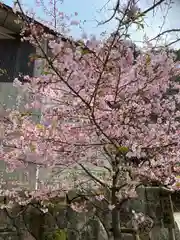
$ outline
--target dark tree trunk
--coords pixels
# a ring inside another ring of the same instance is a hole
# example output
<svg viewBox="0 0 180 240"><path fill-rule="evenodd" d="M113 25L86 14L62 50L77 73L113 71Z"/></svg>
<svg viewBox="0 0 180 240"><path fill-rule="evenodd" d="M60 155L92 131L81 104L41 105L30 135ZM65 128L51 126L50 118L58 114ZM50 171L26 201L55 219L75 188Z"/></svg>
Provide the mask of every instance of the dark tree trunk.
<svg viewBox="0 0 180 240"><path fill-rule="evenodd" d="M113 240L121 240L122 238L121 230L120 225L120 216L119 212L117 208L114 208L112 211L112 230Z"/></svg>
<svg viewBox="0 0 180 240"><path fill-rule="evenodd" d="M114 176L113 175L112 190L112 204L114 207L114 209L112 209L112 230L113 240L121 240L122 238L120 222L120 213L118 208L117 207L118 203L116 195L117 183L118 171L116 168L116 172Z"/></svg>

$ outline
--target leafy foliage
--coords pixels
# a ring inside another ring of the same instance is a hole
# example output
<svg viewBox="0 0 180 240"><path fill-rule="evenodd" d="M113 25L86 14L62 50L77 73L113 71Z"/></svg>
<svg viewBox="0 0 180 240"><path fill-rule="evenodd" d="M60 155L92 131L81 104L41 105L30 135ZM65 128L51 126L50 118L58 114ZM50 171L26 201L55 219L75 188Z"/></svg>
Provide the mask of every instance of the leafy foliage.
<svg viewBox="0 0 180 240"><path fill-rule="evenodd" d="M44 240L69 240L67 238L67 234L65 229L57 229L55 232L47 234L48 235L44 237Z"/></svg>

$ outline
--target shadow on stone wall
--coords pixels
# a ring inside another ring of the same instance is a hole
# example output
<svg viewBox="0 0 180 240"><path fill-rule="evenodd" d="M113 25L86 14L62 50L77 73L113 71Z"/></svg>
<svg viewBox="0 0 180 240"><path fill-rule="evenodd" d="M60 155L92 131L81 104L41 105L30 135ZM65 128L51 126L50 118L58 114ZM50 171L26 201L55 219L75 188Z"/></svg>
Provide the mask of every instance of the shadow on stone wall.
<svg viewBox="0 0 180 240"><path fill-rule="evenodd" d="M46 212L38 202L28 204L27 206L16 206L12 209L0 209L0 240L78 240L109 240L108 231L111 227L110 220L110 213L105 203L101 202L96 210L90 205L87 213L78 213L74 211L60 199L54 199L52 203L48 207L48 212ZM158 199L157 192L152 193L152 191L147 192L143 189L138 190L139 197L138 199L128 202L122 206L120 214L123 228L127 226L131 218L131 213L132 209L137 209L135 211L147 213L153 218L155 225L150 235L140 235L140 239L145 240L169 240L168 230L163 227L161 219L161 213ZM180 240L180 232L176 225L175 233L176 237L176 240ZM129 234L125 234L123 239L128 240L135 239Z"/></svg>

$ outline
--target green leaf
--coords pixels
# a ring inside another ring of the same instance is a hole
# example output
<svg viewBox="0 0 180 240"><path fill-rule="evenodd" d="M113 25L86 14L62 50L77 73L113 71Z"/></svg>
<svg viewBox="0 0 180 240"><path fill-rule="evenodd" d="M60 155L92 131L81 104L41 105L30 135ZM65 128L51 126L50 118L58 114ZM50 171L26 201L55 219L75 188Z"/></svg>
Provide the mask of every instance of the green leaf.
<svg viewBox="0 0 180 240"><path fill-rule="evenodd" d="M31 142L29 146L31 151L31 152L35 152L36 148L36 146L32 143Z"/></svg>
<svg viewBox="0 0 180 240"><path fill-rule="evenodd" d="M57 231L56 229L55 235L55 239L53 240L67 240L67 234L66 230L58 229Z"/></svg>
<svg viewBox="0 0 180 240"><path fill-rule="evenodd" d="M44 130L45 129L44 125L40 124L38 124L37 123L36 128L40 130Z"/></svg>
<svg viewBox="0 0 180 240"><path fill-rule="evenodd" d="M30 54L29 57L30 59L34 61L35 60L37 60L43 57L39 56L41 55L35 54Z"/></svg>
<svg viewBox="0 0 180 240"><path fill-rule="evenodd" d="M84 46L84 42L80 40L78 42L77 40L77 45L80 46Z"/></svg>
<svg viewBox="0 0 180 240"><path fill-rule="evenodd" d="M87 48L82 48L81 51L82 55L84 55L92 52Z"/></svg>
<svg viewBox="0 0 180 240"><path fill-rule="evenodd" d="M146 54L146 65L149 65L151 62L151 56L148 54Z"/></svg>
<svg viewBox="0 0 180 240"><path fill-rule="evenodd" d="M120 146L119 148L118 146L118 152L122 154L126 154L129 150L128 147L124 146Z"/></svg>
<svg viewBox="0 0 180 240"><path fill-rule="evenodd" d="M50 72L44 71L42 73L43 75L47 75L51 73Z"/></svg>
<svg viewBox="0 0 180 240"><path fill-rule="evenodd" d="M143 30L144 28L144 24L141 23L140 26Z"/></svg>
<svg viewBox="0 0 180 240"><path fill-rule="evenodd" d="M47 234L47 232L45 235L43 239L46 240L68 240L67 235L67 230L65 229L58 229L52 232Z"/></svg>
<svg viewBox="0 0 180 240"><path fill-rule="evenodd" d="M137 30L144 29L144 24L140 23L137 23Z"/></svg>
<svg viewBox="0 0 180 240"><path fill-rule="evenodd" d="M31 112L27 111L28 112L21 113L21 115L19 116L23 117L27 116L31 116L33 114Z"/></svg>
<svg viewBox="0 0 180 240"><path fill-rule="evenodd" d="M5 75L7 75L7 73L6 69L1 69L0 67L0 76Z"/></svg>

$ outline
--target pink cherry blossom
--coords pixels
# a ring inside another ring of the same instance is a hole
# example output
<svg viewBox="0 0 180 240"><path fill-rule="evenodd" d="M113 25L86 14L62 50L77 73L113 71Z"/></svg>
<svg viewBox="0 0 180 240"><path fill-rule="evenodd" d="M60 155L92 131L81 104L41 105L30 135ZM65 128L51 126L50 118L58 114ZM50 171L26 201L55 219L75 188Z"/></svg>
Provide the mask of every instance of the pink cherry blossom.
<svg viewBox="0 0 180 240"><path fill-rule="evenodd" d="M34 97L25 109L42 107L42 126L33 124L31 115L20 116L18 112L11 112L10 116L13 126L9 125L7 135L10 135L9 131L18 130L20 135L15 138L11 137L11 144L18 146L18 150L12 150L13 159L24 154L36 163L58 165L76 165L87 163L101 167L105 161L100 160L105 145L113 144L116 150L117 145L124 146L128 149L125 162L130 158L147 158L152 164L150 168L143 164L140 169L133 166L135 172L150 182L153 178L161 183L165 182L166 177L174 172L168 170L167 175L164 166L161 172L153 163L164 164L168 162L168 168L178 161L179 151L179 122L175 119L180 115L176 108L176 96L167 98L163 97L170 85L172 77L179 74L173 59L164 52L156 53L149 51L138 56L134 65L133 53L128 42L111 37L105 42L97 41L93 35L87 42L82 43L86 47L96 50L97 55L92 54L89 49L84 55L81 45L75 48L61 41L57 42L53 40L49 42L49 46L52 50L52 54L56 56L60 52L57 59L53 63L60 73L61 77L50 69L48 75L43 75L37 78L25 77L30 81L22 86L16 78L15 86L31 93ZM107 67L102 67L108 53ZM9 153L4 153L4 158L9 157ZM174 87L179 88L178 83L173 83ZM46 101L46 108L42 106ZM107 165L113 166L107 161Z"/></svg>
<svg viewBox="0 0 180 240"><path fill-rule="evenodd" d="M136 187L140 185L152 185L169 187L171 189L177 189L179 185L178 175L179 171L178 165L180 156L180 127L178 106L180 102L179 92L180 84L173 80L180 75L179 62L174 61L174 56L163 50L156 52L146 45L135 58L132 42L115 32L109 38L100 40L92 35L89 39L85 38L76 42L71 39L54 38L44 32L43 28L32 23L26 26L22 32L24 41L28 41L37 48L43 40L48 40L48 46L51 57L43 56L47 60L41 76L35 77L24 76L27 80L23 85L18 79L14 79L14 86L27 95L28 103L24 107L23 111L17 108L12 110L6 109L0 114L1 128L1 147L0 156L8 165L10 170L25 167L30 163L45 167L52 171L57 168L61 171L58 184L41 182L38 189L33 193L33 197L25 200L21 199L22 205L33 199L44 200L67 192L74 187L87 195L87 201L93 198L100 201L104 200L108 207L114 214L125 200L137 197ZM80 203L75 201L71 205L72 209L78 212L87 211L87 202ZM132 5L125 20L132 20L139 10ZM41 117L38 123L33 119L33 108L41 110ZM79 25L78 21L64 17L73 25ZM168 91L173 88L176 92L170 95ZM93 189L94 194L90 196L86 193ZM17 191L13 191L13 200L17 196ZM103 194L98 194L103 188ZM27 30L29 34L23 35Z"/></svg>

